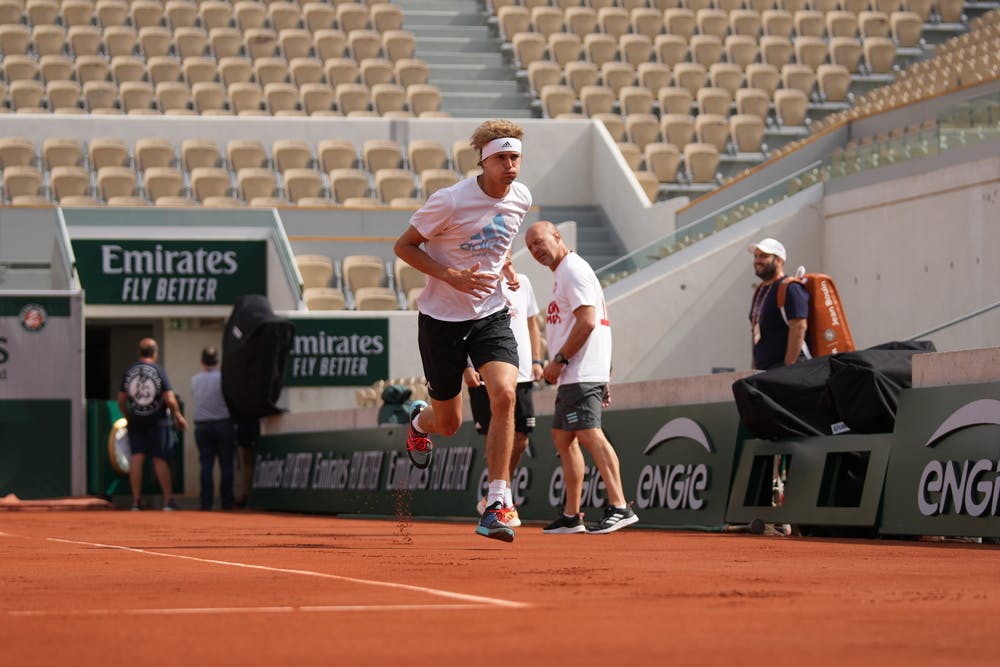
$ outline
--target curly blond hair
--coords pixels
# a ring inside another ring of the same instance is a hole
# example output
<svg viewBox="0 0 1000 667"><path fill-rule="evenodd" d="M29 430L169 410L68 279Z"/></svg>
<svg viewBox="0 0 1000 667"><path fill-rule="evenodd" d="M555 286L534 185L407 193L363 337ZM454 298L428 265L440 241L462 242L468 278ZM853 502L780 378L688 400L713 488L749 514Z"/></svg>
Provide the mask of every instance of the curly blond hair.
<svg viewBox="0 0 1000 667"><path fill-rule="evenodd" d="M508 120L493 120L485 122L475 130L470 139L470 145L477 149L480 153L485 145L491 141L498 138L515 138L521 140L524 135L524 130L520 126L513 122Z"/></svg>

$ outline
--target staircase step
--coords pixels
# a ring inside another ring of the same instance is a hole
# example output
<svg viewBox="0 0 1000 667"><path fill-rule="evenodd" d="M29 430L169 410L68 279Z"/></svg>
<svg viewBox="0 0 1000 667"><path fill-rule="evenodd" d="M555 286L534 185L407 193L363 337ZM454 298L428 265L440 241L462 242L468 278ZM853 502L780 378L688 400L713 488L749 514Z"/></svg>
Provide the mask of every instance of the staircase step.
<svg viewBox="0 0 1000 667"><path fill-rule="evenodd" d="M509 68L502 66L495 66L479 64L469 64L465 63L457 64L453 62L436 64L431 69L430 78L433 83L440 85L442 81L447 80L463 81L468 80L512 80Z"/></svg>
<svg viewBox="0 0 1000 667"><path fill-rule="evenodd" d="M461 62L466 64L481 65L496 67L504 66L503 56L498 52L475 52L459 53L444 51L438 51L426 50L418 43L413 57L423 60L433 67L437 64L452 64L456 62Z"/></svg>
<svg viewBox="0 0 1000 667"><path fill-rule="evenodd" d="M507 80L491 80L487 79L469 80L439 79L432 77L430 82L437 86L442 93L490 93L514 96L520 101L523 95L515 82Z"/></svg>
<svg viewBox="0 0 1000 667"><path fill-rule="evenodd" d="M476 26L485 28L483 16L479 13L470 13L453 10L445 10L426 8L416 9L408 9L404 7L404 29L415 31L422 27L439 26ZM432 3L420 3L419 7L427 7Z"/></svg>
<svg viewBox="0 0 1000 667"><path fill-rule="evenodd" d="M421 50L457 53L489 53L498 54L497 42L488 38L479 39L457 36L455 37L435 37L421 38L418 45Z"/></svg>
<svg viewBox="0 0 1000 667"><path fill-rule="evenodd" d="M459 108L463 107L478 108L491 111L499 109L523 109L529 113L528 105L531 99L524 96L507 94L464 92L442 92L442 108L449 106Z"/></svg>

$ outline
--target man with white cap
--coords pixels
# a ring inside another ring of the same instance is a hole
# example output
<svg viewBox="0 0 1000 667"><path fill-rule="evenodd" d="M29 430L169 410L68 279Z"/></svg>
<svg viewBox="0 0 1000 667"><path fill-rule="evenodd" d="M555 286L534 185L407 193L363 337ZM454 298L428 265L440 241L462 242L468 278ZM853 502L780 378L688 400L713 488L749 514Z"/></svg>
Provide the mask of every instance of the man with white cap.
<svg viewBox="0 0 1000 667"><path fill-rule="evenodd" d="M407 451L416 468L427 468L434 452L430 434L453 435L462 424L462 377L469 359L489 389L491 418L486 440L486 456L489 484L486 509L476 530L479 535L508 542L514 539L506 493L510 482L509 469L514 433L514 412L519 359L501 280L514 290L520 286L509 255L512 243L533 200L527 187L516 180L520 172L522 128L509 120L490 120L479 126L472 135L469 143L479 151L482 173L435 192L411 218L409 226L395 243L395 255L429 276L427 284L418 299L418 343L432 405L415 402L407 442Z"/></svg>
<svg viewBox="0 0 1000 667"><path fill-rule="evenodd" d="M784 269L786 254L784 246L774 238L765 238L747 248L754 256L753 264L755 274L762 281L755 291L750 312L750 318L753 347L753 368L761 370L790 365L797 361L802 351L806 333L809 304L809 295L800 282L789 281L783 312L778 305L778 285L785 276Z"/></svg>

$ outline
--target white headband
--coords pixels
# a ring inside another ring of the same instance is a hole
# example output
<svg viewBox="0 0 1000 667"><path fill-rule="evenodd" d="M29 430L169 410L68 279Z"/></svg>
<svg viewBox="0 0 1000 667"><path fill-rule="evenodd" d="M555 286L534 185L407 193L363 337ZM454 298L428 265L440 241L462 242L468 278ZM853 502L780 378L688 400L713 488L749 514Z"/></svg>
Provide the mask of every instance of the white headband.
<svg viewBox="0 0 1000 667"><path fill-rule="evenodd" d="M481 161L484 160L494 154L501 152L514 152L521 154L522 143L519 139L513 138L497 138L489 142L483 147L481 155Z"/></svg>

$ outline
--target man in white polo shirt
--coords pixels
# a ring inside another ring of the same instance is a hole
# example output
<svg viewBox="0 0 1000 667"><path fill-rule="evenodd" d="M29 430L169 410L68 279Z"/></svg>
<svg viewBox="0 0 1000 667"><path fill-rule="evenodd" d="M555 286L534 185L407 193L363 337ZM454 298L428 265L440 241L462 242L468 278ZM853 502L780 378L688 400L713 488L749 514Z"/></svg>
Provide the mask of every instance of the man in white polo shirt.
<svg viewBox="0 0 1000 667"><path fill-rule="evenodd" d="M418 343L432 405L415 402L407 442L407 451L416 468L427 468L434 454L430 434L453 435L461 425L463 375L469 359L488 387L492 417L485 444L489 484L487 507L476 530L478 534L510 543L515 538L505 497L510 481L508 468L512 449L518 356L501 279L513 290L519 286L510 258L511 245L532 202L528 188L516 180L520 172L522 127L504 119L484 122L473 133L469 143L479 151L482 173L435 192L415 214L395 245L395 255L428 276L427 284L418 299Z"/></svg>
<svg viewBox="0 0 1000 667"><path fill-rule="evenodd" d="M551 434L562 464L565 482L565 501L562 515L543 529L545 533L582 533L601 534L613 532L639 521L624 495L618 456L601 428L602 407L608 406L612 345L611 330L602 288L593 270L587 262L567 247L555 225L548 221L540 221L529 227L525 238L528 249L536 260L554 272L552 296L546 311L546 333L550 358L543 370L545 381L558 384ZM589 451L604 481L608 503L601 520L588 527L584 524L581 503L585 465L581 445Z"/></svg>

